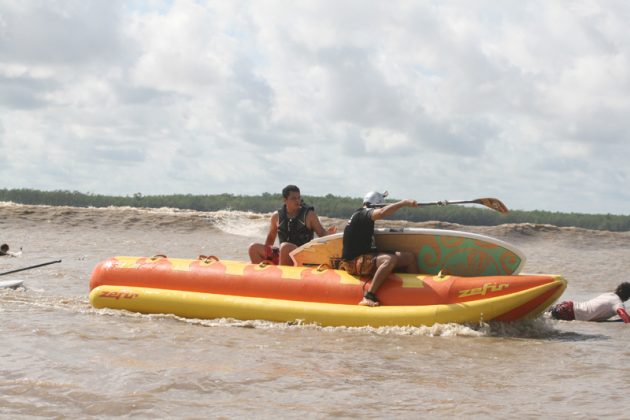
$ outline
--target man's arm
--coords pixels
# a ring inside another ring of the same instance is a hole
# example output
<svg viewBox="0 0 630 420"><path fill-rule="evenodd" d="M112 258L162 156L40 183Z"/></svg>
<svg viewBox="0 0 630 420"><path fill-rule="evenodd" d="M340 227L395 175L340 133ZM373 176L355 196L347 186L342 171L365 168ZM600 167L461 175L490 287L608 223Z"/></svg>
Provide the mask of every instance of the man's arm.
<svg viewBox="0 0 630 420"><path fill-rule="evenodd" d="M372 212L372 220L375 221L391 215L398 211L400 208L407 207L418 207L416 200L407 199L394 203L390 204L384 207L375 209Z"/></svg>
<svg viewBox="0 0 630 420"><path fill-rule="evenodd" d="M306 223L308 228L316 233L318 237L322 237L336 232L336 226L331 226L327 229L324 228L321 223L318 216L314 210L307 212L307 218Z"/></svg>
<svg viewBox="0 0 630 420"><path fill-rule="evenodd" d="M270 223L268 234L266 238L265 245L266 246L273 246L275 242L277 236L279 216L277 211L275 212L274 212L271 218Z"/></svg>
<svg viewBox="0 0 630 420"><path fill-rule="evenodd" d="M624 322L625 323L630 323L630 317L627 312L622 308L620 308L616 311L619 316Z"/></svg>

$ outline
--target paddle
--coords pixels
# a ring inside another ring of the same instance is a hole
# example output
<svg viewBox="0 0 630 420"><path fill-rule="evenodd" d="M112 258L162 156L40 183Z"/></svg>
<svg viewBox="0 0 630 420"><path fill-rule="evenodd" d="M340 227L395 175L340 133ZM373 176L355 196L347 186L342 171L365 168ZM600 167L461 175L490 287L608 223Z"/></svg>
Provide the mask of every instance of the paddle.
<svg viewBox="0 0 630 420"><path fill-rule="evenodd" d="M60 263L62 261L60 260L54 260L56 261L52 261L35 265L18 269L13 270L1 273L0 272L0 276L27 270L44 266L56 263Z"/></svg>
<svg viewBox="0 0 630 420"><path fill-rule="evenodd" d="M469 203L475 204L479 204L501 213L506 213L510 210L499 200L495 198L479 198L472 200L447 200L435 202L425 203L418 203L419 206L436 205L466 204Z"/></svg>
<svg viewBox="0 0 630 420"><path fill-rule="evenodd" d="M418 203L418 207L435 205L442 206L454 204L479 204L501 213L506 213L510 210L499 200L495 198L479 198L472 200L446 200L433 202L423 203ZM376 205L371 207L383 207L389 204L382 204L380 205Z"/></svg>

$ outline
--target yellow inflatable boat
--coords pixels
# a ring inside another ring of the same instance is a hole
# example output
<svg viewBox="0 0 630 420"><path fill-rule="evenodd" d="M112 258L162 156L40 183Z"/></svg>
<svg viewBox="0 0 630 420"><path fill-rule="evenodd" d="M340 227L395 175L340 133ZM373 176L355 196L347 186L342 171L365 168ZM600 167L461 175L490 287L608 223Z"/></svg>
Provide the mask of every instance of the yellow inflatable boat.
<svg viewBox="0 0 630 420"><path fill-rule="evenodd" d="M100 263L95 267L90 280L90 303L97 308L111 308L151 314L165 313L190 318L210 319L223 317L244 320L258 319L272 321L313 323L325 326L406 326L431 325L435 323L472 323L491 320L510 321L538 316L562 294L566 287L566 282L560 275L513 275L466 277L448 275L443 273L423 275L394 273L390 276L377 292L382 306L373 308L356 305L369 285L369 279L352 276L343 271L320 267L291 267L218 260L214 257L195 259L176 259L160 256L156 257L114 257Z"/></svg>

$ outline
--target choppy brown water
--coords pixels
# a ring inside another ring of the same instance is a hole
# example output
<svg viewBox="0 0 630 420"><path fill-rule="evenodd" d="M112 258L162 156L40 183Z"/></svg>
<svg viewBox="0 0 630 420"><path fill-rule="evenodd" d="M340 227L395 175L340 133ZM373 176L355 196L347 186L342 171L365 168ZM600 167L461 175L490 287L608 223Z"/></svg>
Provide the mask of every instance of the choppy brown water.
<svg viewBox="0 0 630 420"><path fill-rule="evenodd" d="M630 407L626 394L630 328L622 323L557 322L543 318L528 322L467 326L453 325L413 328L326 328L222 319L204 321L91 309L87 299L89 277L94 264L110 256L166 254L177 258L213 254L229 259L245 260L247 243L264 238L268 216L235 212L208 213L120 208L96 209L18 205L0 202L0 242L10 243L13 251L23 248L20 258L0 257L0 272L62 258L62 263L0 277L25 279L26 289L0 290L0 417L5 418L86 418L95 417L174 418L303 417L478 418L601 417L628 418ZM629 279L630 234L537 225L505 225L497 227L467 227L430 223L409 225L462 229L493 236L519 246L527 256L526 273L562 273L570 283L563 298L586 299ZM341 227L345 221L323 219Z"/></svg>

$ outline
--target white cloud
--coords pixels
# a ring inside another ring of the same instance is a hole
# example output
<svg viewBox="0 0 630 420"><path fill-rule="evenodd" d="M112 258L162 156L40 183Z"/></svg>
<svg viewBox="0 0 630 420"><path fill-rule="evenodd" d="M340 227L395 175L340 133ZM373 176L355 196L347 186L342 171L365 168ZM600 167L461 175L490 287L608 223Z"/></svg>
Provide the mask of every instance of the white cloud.
<svg viewBox="0 0 630 420"><path fill-rule="evenodd" d="M401 133L383 129L378 128L374 129L370 129L362 131L362 137L364 140L365 148L367 153L385 156L391 151L396 150L409 150L411 143L407 137L407 136Z"/></svg>
<svg viewBox="0 0 630 420"><path fill-rule="evenodd" d="M389 189L395 197L410 196L424 201L497 195L513 208L628 213L626 187L628 179L630 88L630 6L624 1L540 1L498 4L489 1L397 2L270 1L216 2L187 0L119 2L25 2L0 0L0 173L7 187L79 190L111 194L152 193L221 193L253 194L280 190L287 182L300 185L304 193L360 196L369 189Z"/></svg>

